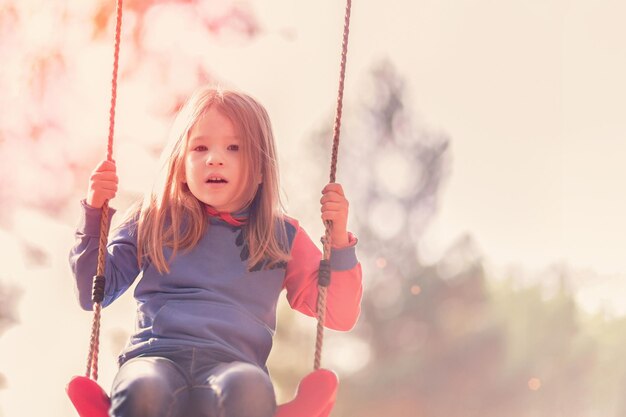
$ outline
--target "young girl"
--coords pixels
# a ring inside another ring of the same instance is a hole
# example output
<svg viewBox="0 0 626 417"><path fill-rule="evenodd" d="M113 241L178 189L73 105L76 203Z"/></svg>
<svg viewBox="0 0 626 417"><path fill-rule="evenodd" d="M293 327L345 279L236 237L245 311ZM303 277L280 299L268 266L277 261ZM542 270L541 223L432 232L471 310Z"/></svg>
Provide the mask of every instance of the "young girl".
<svg viewBox="0 0 626 417"><path fill-rule="evenodd" d="M140 278L134 293L137 303L136 330L119 356L120 368L112 386L110 415L115 417L168 416L272 417L276 407L274 391L266 367L276 323L276 306L280 292L285 289L291 307L309 316L315 316L317 297L317 272L322 254L297 222L284 214L279 198L279 176L273 135L267 111L250 96L237 92L202 88L194 94L180 111L173 126L170 142L164 151L166 159L161 180L114 232L107 247L105 296L102 306L110 304ZM321 205L322 219L332 220L331 283L328 289L326 323L327 328L346 331L352 328L360 312L361 287L361 268L355 254L356 237L347 232L348 204L340 184L330 183L322 191ZM115 196L118 182L114 162L104 161L99 164L91 176L86 200L82 200L82 214L70 260L81 306L87 310L92 309L91 288L96 269L102 203Z"/></svg>

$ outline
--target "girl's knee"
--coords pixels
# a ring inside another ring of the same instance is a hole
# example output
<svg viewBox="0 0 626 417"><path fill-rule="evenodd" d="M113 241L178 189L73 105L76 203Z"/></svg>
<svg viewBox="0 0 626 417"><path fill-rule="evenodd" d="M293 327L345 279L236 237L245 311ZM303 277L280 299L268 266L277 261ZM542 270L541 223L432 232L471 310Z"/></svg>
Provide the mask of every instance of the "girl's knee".
<svg viewBox="0 0 626 417"><path fill-rule="evenodd" d="M272 417L276 409L276 403L274 389L269 376L262 370L254 365L243 363L231 363L225 372L218 374L213 381L219 391L221 404L225 412L226 417Z"/></svg>
<svg viewBox="0 0 626 417"><path fill-rule="evenodd" d="M112 415L116 417L128 416L139 417L166 416L166 412L174 399L174 393L170 391L169 387L158 378L152 378L144 376L139 376L126 383L122 389L114 392L112 396Z"/></svg>
<svg viewBox="0 0 626 417"><path fill-rule="evenodd" d="M128 416L137 417L158 417L172 416L175 411L181 407L181 401L188 390L187 384L183 377L167 367L157 366L145 367L134 366L120 371L114 384L111 397L111 417L124 417Z"/></svg>

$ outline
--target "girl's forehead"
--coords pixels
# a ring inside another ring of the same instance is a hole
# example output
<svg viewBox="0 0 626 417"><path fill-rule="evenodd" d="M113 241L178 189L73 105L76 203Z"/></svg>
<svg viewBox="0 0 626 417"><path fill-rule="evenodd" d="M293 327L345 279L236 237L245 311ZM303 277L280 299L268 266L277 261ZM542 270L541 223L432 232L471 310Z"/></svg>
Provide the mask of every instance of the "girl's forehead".
<svg viewBox="0 0 626 417"><path fill-rule="evenodd" d="M189 131L189 137L192 138L199 136L232 137L234 138L238 136L236 127L232 121L223 113L212 107L211 107L202 114L200 116L191 127Z"/></svg>

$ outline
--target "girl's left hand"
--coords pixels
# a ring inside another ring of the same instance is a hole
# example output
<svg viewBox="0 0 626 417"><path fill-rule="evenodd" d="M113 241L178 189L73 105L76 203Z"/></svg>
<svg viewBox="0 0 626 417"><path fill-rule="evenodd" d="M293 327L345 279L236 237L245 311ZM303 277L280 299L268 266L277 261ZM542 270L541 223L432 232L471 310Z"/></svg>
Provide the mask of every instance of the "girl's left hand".
<svg viewBox="0 0 626 417"><path fill-rule="evenodd" d="M349 243L349 239L347 231L347 224L349 203L344 194L341 184L337 183L328 183L322 191L323 196L320 201L321 204L322 220L331 220L333 224L331 234L332 246L339 247L346 247Z"/></svg>

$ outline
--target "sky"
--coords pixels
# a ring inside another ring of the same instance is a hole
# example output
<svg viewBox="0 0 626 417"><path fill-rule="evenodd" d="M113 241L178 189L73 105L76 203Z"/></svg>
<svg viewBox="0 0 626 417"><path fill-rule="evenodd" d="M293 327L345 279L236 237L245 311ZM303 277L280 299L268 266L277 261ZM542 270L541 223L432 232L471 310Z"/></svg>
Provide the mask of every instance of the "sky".
<svg viewBox="0 0 626 417"><path fill-rule="evenodd" d="M620 44L624 29L617 17L624 14L623 5L618 2L529 2L459 1L453 7L435 6L424 12L438 14L424 38L435 40L433 49L417 47L424 53L416 56L412 67L429 66L411 78L419 107L425 119L452 135L453 171L432 236L444 242L460 230L467 230L476 238L489 258L498 263L515 263L536 267L560 260L577 267L590 267L601 273L624 273L626 269L622 248L626 242L626 223L621 215L626 207L621 183L626 167L620 160L624 152L623 134L626 127L622 112L626 83L622 75L626 66L626 54Z"/></svg>
<svg viewBox="0 0 626 417"><path fill-rule="evenodd" d="M626 245L626 201L622 179L626 178L625 147L626 119L622 116L626 94L626 27L623 23L626 5L618 1L473 0L359 1L353 4L345 99L346 112L356 104L356 96L366 82L368 72L380 59L389 59L407 81L407 93L416 121L432 130L444 132L451 138L452 167L441 198L439 211L424 237L420 255L425 262L435 262L458 237L470 233L495 271L514 265L536 271L559 262L599 274L597 283L578 296L591 309L609 303L615 311L626 312L619 296L626 265L622 250ZM262 35L249 45L205 44L201 47L215 72L229 82L261 99L272 116L280 154L305 158L301 145L312 129L332 114L337 81L344 3L333 1L297 2L286 0L259 0L254 7L264 27ZM62 387L68 364L51 359L42 364L37 344L23 342L37 336L53 344L76 335L76 328L87 328L89 317L79 324L74 310L61 308L47 317L33 308L51 295L59 298L61 307L74 302L70 283L42 282L41 273L67 274L66 252L72 241L71 224L54 224L37 213L21 209L13 227L24 237L35 227L55 238L51 264L46 271L26 267L19 253L11 254L16 266L10 272L26 290L20 313L23 324L7 332L0 347L0 369L10 369L9 359L19 346L20 353L33 358L33 370L48 366L41 378L43 387ZM32 373L16 372L11 391L1 390L4 417L23 415L25 398L10 392L25 392L33 383ZM130 188L141 188L147 184L132 175L130 152L120 145L120 179ZM296 202L298 164L284 160L283 173L286 190ZM121 125L139 105L128 91L119 109ZM87 344L71 344L76 369L81 369ZM121 305L109 311L110 316L132 315L132 307ZM321 235L321 225L305 220L310 236ZM1 233L2 248L16 244L13 236ZM122 324L108 321L103 332L117 332ZM103 346L105 356L114 357L116 346ZM103 369L103 380L110 381L112 370ZM47 394L52 402L59 400L57 393ZM372 161L364 161L363 170L373 167Z"/></svg>

